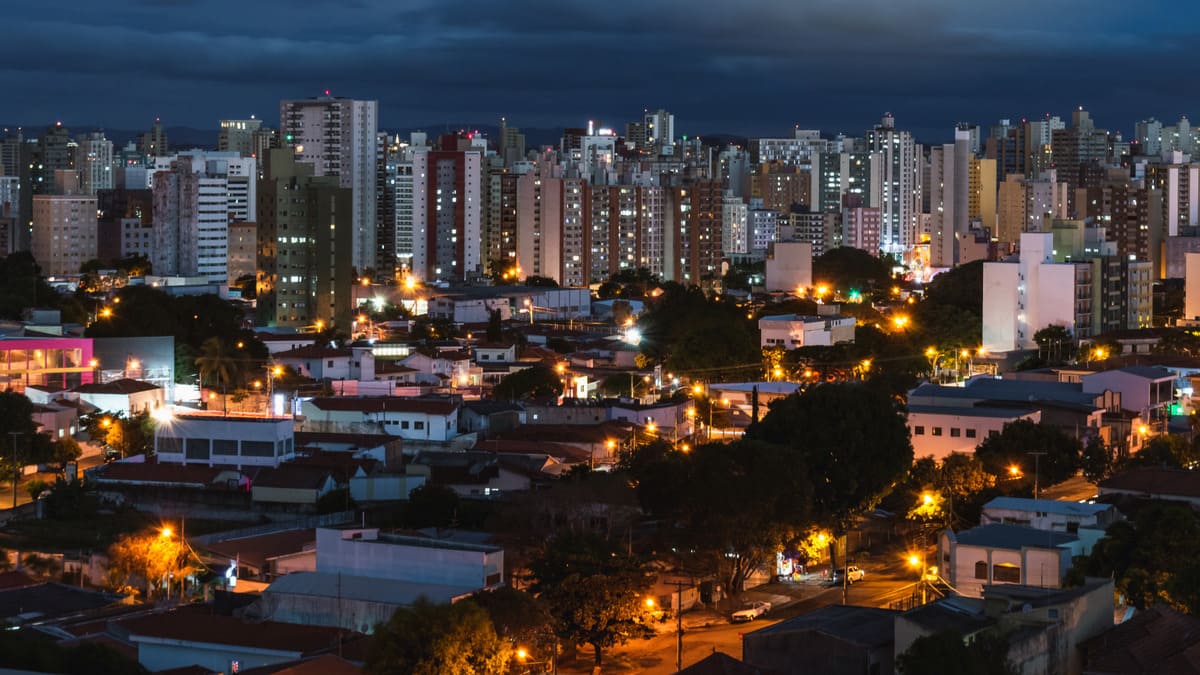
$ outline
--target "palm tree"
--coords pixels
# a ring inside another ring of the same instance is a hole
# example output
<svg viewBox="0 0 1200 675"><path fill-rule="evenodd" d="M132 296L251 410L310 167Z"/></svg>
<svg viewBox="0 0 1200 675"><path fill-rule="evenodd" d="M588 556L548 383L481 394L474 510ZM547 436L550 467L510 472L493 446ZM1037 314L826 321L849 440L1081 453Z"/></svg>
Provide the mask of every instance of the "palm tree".
<svg viewBox="0 0 1200 675"><path fill-rule="evenodd" d="M201 355L197 357L195 361L199 370L201 383L209 382L214 378L222 386L223 412L225 409L225 395L227 386L239 373L240 363L230 353L226 344L219 337L213 336L204 341L201 346Z"/></svg>

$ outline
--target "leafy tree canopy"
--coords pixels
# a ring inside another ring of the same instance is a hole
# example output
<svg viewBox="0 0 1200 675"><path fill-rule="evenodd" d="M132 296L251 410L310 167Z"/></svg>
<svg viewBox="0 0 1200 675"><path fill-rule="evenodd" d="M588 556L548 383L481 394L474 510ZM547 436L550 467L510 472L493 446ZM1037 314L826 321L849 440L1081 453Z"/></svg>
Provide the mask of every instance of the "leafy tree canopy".
<svg viewBox="0 0 1200 675"><path fill-rule="evenodd" d="M1081 451L1080 442L1053 426L1022 419L1007 424L999 434L985 439L977 448L975 454L988 472L1002 480L1011 477L1010 468L1016 466L1026 481L1037 479L1042 487L1061 482L1072 476L1079 469ZM1037 460L1030 452L1046 453Z"/></svg>
<svg viewBox="0 0 1200 675"><path fill-rule="evenodd" d="M946 673L954 673L958 675L1015 675L1016 671L1007 658L1008 645L1000 637L993 635L977 636L968 643L960 633L949 630L916 639L905 652L897 657L897 668L902 675L942 675Z"/></svg>
<svg viewBox="0 0 1200 675"><path fill-rule="evenodd" d="M876 287L885 287L891 280L891 270L887 262L875 255L857 248L849 247L839 247L827 251L822 255L813 260L812 272L814 281L829 285L836 290L844 293L856 288L865 295L868 289Z"/></svg>
<svg viewBox="0 0 1200 675"><path fill-rule="evenodd" d="M497 635L487 612L469 599L450 604L436 604L419 597L412 606L398 609L388 621L377 625L368 647L366 671L373 674L412 673L418 675L440 675L444 673L460 673L466 675L500 675L508 672L512 654L511 644Z"/></svg>
<svg viewBox="0 0 1200 675"><path fill-rule="evenodd" d="M772 402L766 417L748 428L744 438L781 445L793 449L795 458L814 476L823 477L813 485L815 516L838 527L853 515L873 507L906 474L913 459L913 452L903 414L897 402L882 391L858 384L842 383L813 387L800 394Z"/></svg>
<svg viewBox="0 0 1200 675"><path fill-rule="evenodd" d="M495 386L493 395L496 400L516 400L539 399L557 396L563 392L563 384L559 376L550 367L540 364L507 375Z"/></svg>

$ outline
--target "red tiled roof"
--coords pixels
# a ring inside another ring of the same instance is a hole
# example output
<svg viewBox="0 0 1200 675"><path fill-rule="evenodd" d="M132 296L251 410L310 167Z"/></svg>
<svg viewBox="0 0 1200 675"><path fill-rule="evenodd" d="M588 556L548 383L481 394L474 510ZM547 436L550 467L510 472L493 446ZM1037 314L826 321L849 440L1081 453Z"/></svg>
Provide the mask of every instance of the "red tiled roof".
<svg viewBox="0 0 1200 675"><path fill-rule="evenodd" d="M93 383L81 385L75 388L74 392L85 394L111 394L126 395L159 389L157 385L129 378L123 378L105 383Z"/></svg>
<svg viewBox="0 0 1200 675"><path fill-rule="evenodd" d="M290 489L320 489L330 477L331 472L329 468L291 464L284 464L276 468L267 468L261 471L252 484L257 487L264 487Z"/></svg>
<svg viewBox="0 0 1200 675"><path fill-rule="evenodd" d="M570 462L587 462L592 454L575 446L560 443L518 439L507 440L502 439L479 440L472 449L500 454L548 455L552 457L561 458Z"/></svg>
<svg viewBox="0 0 1200 675"><path fill-rule="evenodd" d="M1200 496L1200 471L1155 467L1146 467L1129 470L1115 475L1098 483L1100 488L1158 495L1196 498Z"/></svg>
<svg viewBox="0 0 1200 675"><path fill-rule="evenodd" d="M361 675L362 669L354 665L349 661L332 654L328 654L300 661L261 667L242 671L243 675Z"/></svg>
<svg viewBox="0 0 1200 675"><path fill-rule="evenodd" d="M248 565L261 569L266 563L267 559L304 551L308 547L315 546L315 529L292 530L211 543L200 547L218 556L241 560Z"/></svg>
<svg viewBox="0 0 1200 675"><path fill-rule="evenodd" d="M399 412L423 413L433 415L449 415L459 408L459 402L449 400L396 397L322 397L312 399L311 404L323 411Z"/></svg>
<svg viewBox="0 0 1200 675"><path fill-rule="evenodd" d="M271 622L248 623L232 617L172 611L137 618L121 622L131 637L146 637L208 644L250 647L303 654L316 654L336 647L337 637L342 631L338 628Z"/></svg>
<svg viewBox="0 0 1200 675"><path fill-rule="evenodd" d="M219 467L149 463L115 462L104 466L95 475L96 480L107 481L176 484L184 484L207 488L213 485L219 476L230 469Z"/></svg>
<svg viewBox="0 0 1200 675"><path fill-rule="evenodd" d="M338 358L349 358L352 354L351 350L347 349L337 349L326 346L318 345L308 345L277 353L273 357L278 360L293 359Z"/></svg>
<svg viewBox="0 0 1200 675"><path fill-rule="evenodd" d="M1163 675L1179 675L1200 673L1200 619L1184 615L1168 607L1162 605L1149 608L1126 621L1080 644L1085 660L1084 672L1107 673L1157 673Z"/></svg>
<svg viewBox="0 0 1200 675"><path fill-rule="evenodd" d="M629 438L632 434L632 426L621 422L602 422L598 424L586 425L526 425L510 430L492 433L492 437L499 440L520 440L565 443L605 443L608 439L621 440Z"/></svg>

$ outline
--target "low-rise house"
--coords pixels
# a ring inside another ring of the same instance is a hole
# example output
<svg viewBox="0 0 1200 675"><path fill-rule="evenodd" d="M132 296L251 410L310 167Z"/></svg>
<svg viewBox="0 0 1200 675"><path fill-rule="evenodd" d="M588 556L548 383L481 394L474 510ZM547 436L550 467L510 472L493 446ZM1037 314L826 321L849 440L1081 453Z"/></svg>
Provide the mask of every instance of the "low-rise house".
<svg viewBox="0 0 1200 675"><path fill-rule="evenodd" d="M989 437L999 434L1008 423L1023 419L1037 423L1041 422L1041 411L1036 409L1000 408L978 406L966 407L910 405L908 407L907 423L915 457L931 457L940 461L954 453L973 453L976 447Z"/></svg>
<svg viewBox="0 0 1200 675"><path fill-rule="evenodd" d="M864 673L894 673L894 619L899 613L893 610L845 605L831 605L746 634L743 638L743 659L748 665L784 675L806 675L813 672L828 675L860 675Z"/></svg>
<svg viewBox="0 0 1200 675"><path fill-rule="evenodd" d="M275 363L294 369L303 376L317 380L340 380L351 379L353 353L351 349L337 348L313 344L273 354Z"/></svg>
<svg viewBox="0 0 1200 675"><path fill-rule="evenodd" d="M514 429L523 424L524 416L524 409L521 405L510 402L486 400L464 402L463 406L460 412L460 430L464 433L476 433L482 438L494 432L502 432Z"/></svg>
<svg viewBox="0 0 1200 675"><path fill-rule="evenodd" d="M1044 588L1060 588L1075 555L1082 555L1090 551L1078 534L1041 530L1013 525L991 523L960 532L945 530L939 538L938 559L941 564L941 577L962 596L981 597L984 585L1001 583L1034 585ZM1096 532L1092 538L1093 543L1102 533Z"/></svg>
<svg viewBox="0 0 1200 675"><path fill-rule="evenodd" d="M309 333L281 333L259 332L255 335L267 347L269 354L274 355L315 345L317 338L315 334Z"/></svg>
<svg viewBox="0 0 1200 675"><path fill-rule="evenodd" d="M306 510L313 510L321 498L337 488L337 484L329 468L292 464L285 464L275 468L261 470L252 482L252 501L258 505L286 505Z"/></svg>
<svg viewBox="0 0 1200 675"><path fill-rule="evenodd" d="M760 317L758 324L761 335L761 346L765 349L781 347L787 350L813 346L828 346L855 341L856 318L835 313L831 314L811 316L792 314L771 315Z"/></svg>
<svg viewBox="0 0 1200 675"><path fill-rule="evenodd" d="M384 433L414 441L446 442L458 436L458 417L461 401L452 397L407 398L403 397L320 397L302 402L303 419L297 427L304 431L367 433Z"/></svg>
<svg viewBox="0 0 1200 675"><path fill-rule="evenodd" d="M79 400L92 406L103 413L120 413L131 415L153 412L165 404L165 393L162 388L150 383L128 378L121 378L109 382L85 384L78 386L72 390Z"/></svg>
<svg viewBox="0 0 1200 675"><path fill-rule="evenodd" d="M225 569L231 561L236 561L238 578L267 582L286 574L303 571L316 571L316 541L315 528L303 528L211 541L204 543L192 540L193 547L213 569Z"/></svg>
<svg viewBox="0 0 1200 675"><path fill-rule="evenodd" d="M1084 375L1080 378L1083 392L1098 393L1106 391L1120 392L1122 408L1145 418L1151 417L1153 411L1160 411L1175 400L1175 385L1177 378L1176 374L1165 368L1154 366L1132 366Z"/></svg>
<svg viewBox="0 0 1200 675"><path fill-rule="evenodd" d="M497 498L508 493L529 491L538 482L547 481L556 477L552 475L541 475L532 471L526 462L504 461L502 456L491 452L468 451L462 452L421 451L411 461L411 465L427 467L429 473L428 482L448 487L463 497L484 498Z"/></svg>
<svg viewBox="0 0 1200 675"><path fill-rule="evenodd" d="M289 662L319 654L334 652L344 637L341 629L270 621L250 622L240 619L182 608L177 610L130 619L121 622L117 631L137 647L139 663L149 671L159 671L190 666L200 666L215 672L225 673Z"/></svg>
<svg viewBox="0 0 1200 675"><path fill-rule="evenodd" d="M504 363L513 363L517 361L517 347L515 343L496 343L482 342L474 345L474 350L475 362L481 365L485 364Z"/></svg>
<svg viewBox="0 0 1200 675"><path fill-rule="evenodd" d="M1002 496L995 498L984 505L980 524L1000 523L1031 527L1035 529L1076 533L1082 528L1104 529L1120 518L1119 512L1110 504L1023 498Z"/></svg>
<svg viewBox="0 0 1200 675"><path fill-rule="evenodd" d="M404 472L389 471L378 465L370 469L360 466L349 480L350 496L358 504L379 502L402 501L409 499L413 490L424 485L428 477L422 467L409 466Z"/></svg>
<svg viewBox="0 0 1200 675"><path fill-rule="evenodd" d="M1080 673L1081 663L1079 645L1108 629L1113 623L1113 580L1106 578L1088 578L1081 586L1065 589L1049 589L1035 586L1004 584L984 586L982 598L949 596L910 610L896 617L894 650L897 657L907 651L917 639L947 632L957 633L965 642L992 635L1007 643L1007 659L1017 673Z"/></svg>
<svg viewBox="0 0 1200 675"><path fill-rule="evenodd" d="M230 416L180 415L164 423L156 434L154 443L159 462L166 464L248 467L275 467L294 458L294 424L291 418Z"/></svg>
<svg viewBox="0 0 1200 675"><path fill-rule="evenodd" d="M55 440L74 436L78 429L78 408L69 404L65 405L57 402L42 404L34 403L32 419L39 426L39 432L47 434Z"/></svg>
<svg viewBox="0 0 1200 675"><path fill-rule="evenodd" d="M1080 644L1083 675L1124 675L1132 673L1145 673L1190 675L1200 673L1200 618L1186 615L1165 605L1156 605L1136 614L1131 618Z"/></svg>
<svg viewBox="0 0 1200 675"><path fill-rule="evenodd" d="M1200 472L1162 467L1144 467L1125 471L1101 481L1098 486L1100 498L1106 500L1123 498L1169 500L1189 503L1195 509L1200 509Z"/></svg>

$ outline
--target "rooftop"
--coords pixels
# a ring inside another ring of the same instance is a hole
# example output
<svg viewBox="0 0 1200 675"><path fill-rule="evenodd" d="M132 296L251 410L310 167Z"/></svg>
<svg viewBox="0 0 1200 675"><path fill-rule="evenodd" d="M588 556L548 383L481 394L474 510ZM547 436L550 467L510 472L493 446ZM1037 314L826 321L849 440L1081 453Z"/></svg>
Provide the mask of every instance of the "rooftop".
<svg viewBox="0 0 1200 675"><path fill-rule="evenodd" d="M26 623L45 620L90 610L95 610L118 603L121 598L115 595L77 588L56 583L43 583L31 585L21 585L8 588L0 591L0 620L6 620L11 623Z"/></svg>
<svg viewBox="0 0 1200 675"><path fill-rule="evenodd" d="M226 468L189 465L160 464L155 462L132 462L122 461L108 464L97 468L91 479L101 482L151 483L200 488L208 488L218 481L221 476L232 470Z"/></svg>
<svg viewBox="0 0 1200 675"><path fill-rule="evenodd" d="M1200 674L1200 619L1185 615L1164 605L1158 605L1138 613L1130 619L1082 643L1080 648L1084 655L1084 671L1098 674L1155 673L1166 675Z"/></svg>
<svg viewBox="0 0 1200 675"><path fill-rule="evenodd" d="M322 411L356 411L374 413L393 412L438 415L450 415L461 406L457 400L396 397L384 397L321 397L312 399L310 404Z"/></svg>
<svg viewBox="0 0 1200 675"><path fill-rule="evenodd" d="M278 360L289 359L312 359L335 358L349 358L352 354L351 350L347 349L337 349L326 346L316 345L307 345L274 354L274 358Z"/></svg>
<svg viewBox="0 0 1200 675"><path fill-rule="evenodd" d="M801 385L791 382L776 381L772 382L765 381L763 382L725 383L713 383L709 385L710 389L722 391L731 391L751 393L756 387L760 393L767 394L789 395L796 392Z"/></svg>
<svg viewBox="0 0 1200 675"><path fill-rule="evenodd" d="M195 612L184 612L176 610L132 619L121 622L135 643L139 637L210 644L248 647L294 653L298 655L319 653L334 647L342 629L265 621L251 624L236 618Z"/></svg>
<svg viewBox="0 0 1200 675"><path fill-rule="evenodd" d="M1111 505L1105 504L1091 504L1082 502L1000 496L995 498L984 505L984 509L1002 509L1045 512L1063 515L1080 516L1095 516L1111 509Z"/></svg>
<svg viewBox="0 0 1200 675"><path fill-rule="evenodd" d="M991 548L1018 550L1025 548L1054 548L1079 540L1077 535L1060 532L1055 532L1007 524L991 523L953 534L958 544Z"/></svg>
<svg viewBox="0 0 1200 675"><path fill-rule="evenodd" d="M265 565L267 560L281 556L301 552L315 547L315 528L286 531L215 542L197 546L216 555L239 560L251 566L261 568Z"/></svg>
<svg viewBox="0 0 1200 675"><path fill-rule="evenodd" d="M1001 379L980 377L968 381L963 387L924 383L909 393L909 398L950 399L961 399L975 401L1011 401L1036 402L1044 400L1094 406L1098 394L1082 392L1082 384L1029 380Z"/></svg>
<svg viewBox="0 0 1200 675"><path fill-rule="evenodd" d="M479 589L475 587L425 583L341 574L314 572L295 572L278 578L265 590L265 594L273 593L370 601L400 606L410 605L420 597L424 597L435 603L444 603L473 593Z"/></svg>
<svg viewBox="0 0 1200 675"><path fill-rule="evenodd" d="M258 475L252 484L256 487L305 490L318 490L324 486L331 476L331 470L325 467L290 464L283 464L275 468L265 468Z"/></svg>
<svg viewBox="0 0 1200 675"><path fill-rule="evenodd" d="M80 385L73 390L78 393L86 394L128 395L148 391L160 389L157 385L129 378L122 378L105 383L93 383Z"/></svg>
<svg viewBox="0 0 1200 675"><path fill-rule="evenodd" d="M771 675L776 672L762 669L748 664L722 652L714 651L712 654L688 667L683 668L679 673L686 675Z"/></svg>
<svg viewBox="0 0 1200 675"><path fill-rule="evenodd" d="M1099 487L1102 492L1106 489L1155 495L1196 498L1200 498L1200 472L1181 469L1154 467L1132 469L1115 475L1100 482Z"/></svg>
<svg viewBox="0 0 1200 675"><path fill-rule="evenodd" d="M992 625L995 621L984 614L984 604L981 599L956 596L949 596L905 612L902 617L932 633L953 630L965 636Z"/></svg>
<svg viewBox="0 0 1200 675"><path fill-rule="evenodd" d="M1012 408L977 406L910 405L906 406L908 413L953 415L964 417L977 417L1007 419L1013 419L1022 417L1038 412L1032 408Z"/></svg>
<svg viewBox="0 0 1200 675"><path fill-rule="evenodd" d="M778 634L802 632L819 632L852 643L867 646L881 646L894 642L894 619L900 613L894 610L848 605L831 605L746 634L745 638L750 639Z"/></svg>

